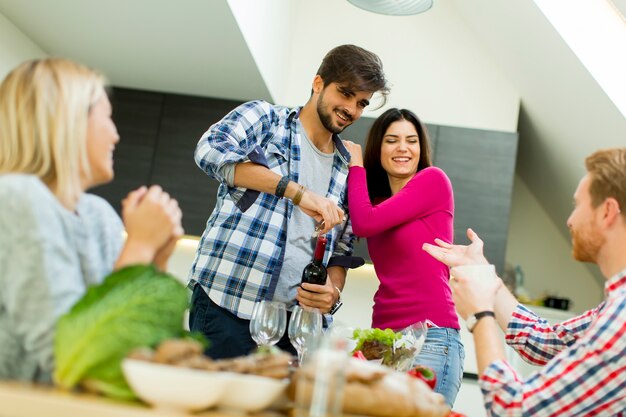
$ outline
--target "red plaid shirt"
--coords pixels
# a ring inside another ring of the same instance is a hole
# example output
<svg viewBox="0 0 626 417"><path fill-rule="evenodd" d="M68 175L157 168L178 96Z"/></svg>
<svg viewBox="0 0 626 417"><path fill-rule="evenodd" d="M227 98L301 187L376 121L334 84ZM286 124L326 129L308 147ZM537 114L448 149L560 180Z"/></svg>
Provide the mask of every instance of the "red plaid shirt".
<svg viewBox="0 0 626 417"><path fill-rule="evenodd" d="M560 324L551 325L520 304L514 313L506 335L507 344L516 349L522 358L531 363L545 366L524 380L517 373L506 361L495 361L486 369L479 382L484 395L485 405L491 416L531 416L535 417L560 416L626 416L626 269L605 282L605 301L596 308Z"/></svg>

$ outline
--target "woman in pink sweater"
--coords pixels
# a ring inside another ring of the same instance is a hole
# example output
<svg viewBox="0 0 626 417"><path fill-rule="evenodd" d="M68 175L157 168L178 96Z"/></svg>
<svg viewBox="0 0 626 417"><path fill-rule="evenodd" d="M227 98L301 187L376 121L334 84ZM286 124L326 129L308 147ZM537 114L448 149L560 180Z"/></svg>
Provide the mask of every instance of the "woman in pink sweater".
<svg viewBox="0 0 626 417"><path fill-rule="evenodd" d="M380 283L374 299L372 327L399 330L419 321L431 324L422 352L415 358L415 363L434 368L438 379L435 390L444 395L448 404L452 407L460 386L463 370L464 350L460 338L458 321L451 295L448 267L430 256L421 249L423 243L431 243L437 237L451 243L453 239L454 200L451 183L445 173L431 164L429 140L426 128L414 113L408 110L392 108L386 111L374 123L368 135L364 159L359 145L346 140L346 146L351 154L348 188L349 209L354 233L358 236L367 238L368 250Z"/></svg>

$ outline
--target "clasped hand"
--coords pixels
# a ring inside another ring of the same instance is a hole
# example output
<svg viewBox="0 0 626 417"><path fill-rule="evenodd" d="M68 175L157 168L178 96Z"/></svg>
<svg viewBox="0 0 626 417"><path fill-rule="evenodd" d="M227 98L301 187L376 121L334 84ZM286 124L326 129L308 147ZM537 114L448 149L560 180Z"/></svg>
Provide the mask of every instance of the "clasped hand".
<svg viewBox="0 0 626 417"><path fill-rule="evenodd" d="M129 193L127 197L122 201L122 215L127 233L128 233L127 242L143 254L144 261L156 264L159 268L164 269L167 261L174 250L177 241L184 233L181 222L182 218L182 212L178 206L178 202L174 199L159 186L153 185L149 189L144 186Z"/></svg>

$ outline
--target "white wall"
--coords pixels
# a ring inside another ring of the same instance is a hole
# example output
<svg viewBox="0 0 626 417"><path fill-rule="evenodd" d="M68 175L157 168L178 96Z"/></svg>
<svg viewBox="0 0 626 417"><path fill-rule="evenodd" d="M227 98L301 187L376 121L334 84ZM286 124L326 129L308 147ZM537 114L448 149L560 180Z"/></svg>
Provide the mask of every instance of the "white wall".
<svg viewBox="0 0 626 417"><path fill-rule="evenodd" d="M11 22L2 14L0 14L0 79L2 79L18 64L28 59L40 58L46 56L46 53L38 46L34 43Z"/></svg>
<svg viewBox="0 0 626 417"><path fill-rule="evenodd" d="M280 103L280 98L284 96L284 92L287 87L285 82L288 72L291 47L291 37L293 17L296 3L292 0L227 0L230 7L249 49L270 92L276 103Z"/></svg>
<svg viewBox="0 0 626 417"><path fill-rule="evenodd" d="M552 295L570 298L573 302L572 310L578 312L594 307L600 302L603 296L603 288L585 265L571 258L571 244L563 236L520 177L516 175L515 180L506 255L506 260L513 265L520 264L525 274L525 288L536 298L546 291ZM565 218L561 220L565 223Z"/></svg>
<svg viewBox="0 0 626 417"><path fill-rule="evenodd" d="M299 2L294 24L291 66L285 95L276 100L289 105L301 105L308 99L312 80L323 57L330 49L341 44L352 43L377 53L382 59L386 74L393 86L388 105L409 108L419 114L424 121L437 124L506 131L517 131L519 104L519 95L497 64L477 39L453 6L444 1L438 2L425 14L406 17L393 17L373 14L354 7L346 1L327 0ZM324 18L329 14L342 17L338 25L336 19ZM375 116L386 108L365 114Z"/></svg>

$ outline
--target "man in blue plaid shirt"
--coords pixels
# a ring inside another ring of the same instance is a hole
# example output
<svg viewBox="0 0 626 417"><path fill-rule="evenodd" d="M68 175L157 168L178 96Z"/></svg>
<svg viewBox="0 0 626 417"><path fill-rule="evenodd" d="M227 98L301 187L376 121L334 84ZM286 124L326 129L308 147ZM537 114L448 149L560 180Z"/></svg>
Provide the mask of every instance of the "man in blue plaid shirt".
<svg viewBox="0 0 626 417"><path fill-rule="evenodd" d="M193 290L189 322L191 331L199 331L209 339L210 345L206 353L214 359L245 355L257 346L249 332L249 322L254 304L262 299L284 302L289 308L297 304L318 309L324 313L331 313L339 303L347 269L354 261L351 256L354 237L347 214L346 189L349 155L338 134L359 118L375 92L387 97L388 89L379 56L354 45L342 45L328 52L314 78L310 98L303 107L291 109L259 101L245 103L234 109L202 136L195 151L195 161L202 170L220 183L215 207L207 222L190 274L190 286ZM313 234L317 230L328 238L324 261L329 273L326 285L300 284L303 267L311 260L313 252ZM278 345L282 349L295 352L284 334Z"/></svg>

